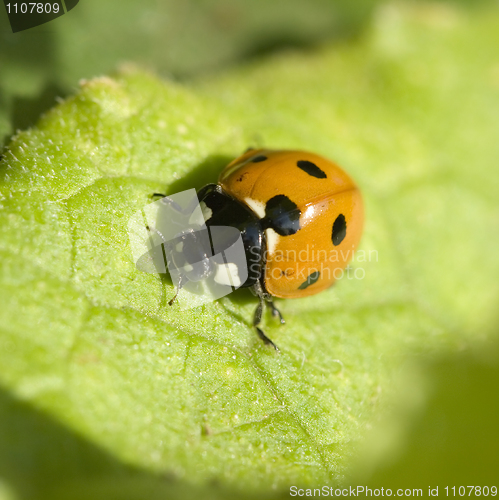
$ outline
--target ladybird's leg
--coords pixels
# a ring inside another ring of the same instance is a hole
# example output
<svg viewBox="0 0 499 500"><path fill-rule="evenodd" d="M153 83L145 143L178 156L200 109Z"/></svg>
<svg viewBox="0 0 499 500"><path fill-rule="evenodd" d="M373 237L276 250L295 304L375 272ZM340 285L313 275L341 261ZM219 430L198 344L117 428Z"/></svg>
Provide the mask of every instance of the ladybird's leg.
<svg viewBox="0 0 499 500"><path fill-rule="evenodd" d="M271 313L274 318L279 316L279 320L281 324L285 324L285 321L283 317L281 312L277 308L272 300L268 300L269 307L271 308Z"/></svg>
<svg viewBox="0 0 499 500"><path fill-rule="evenodd" d="M189 280L182 275L181 274L175 291L175 295L173 297L169 302L169 306L172 306L176 299L181 289L186 283Z"/></svg>
<svg viewBox="0 0 499 500"><path fill-rule="evenodd" d="M265 343L273 346L276 351L279 351L279 349L275 343L269 338L265 334L262 329L258 326L261 321L263 310L265 302L265 298L262 290L258 283L253 288L255 293L259 299L259 303L255 311L253 320L253 324L259 336Z"/></svg>
<svg viewBox="0 0 499 500"><path fill-rule="evenodd" d="M262 329L257 326L260 324L263 308L264 302L265 301L261 300L255 311L254 317L253 324L259 336L264 342L264 343L272 345L277 352L279 349L275 343L269 338L265 334Z"/></svg>

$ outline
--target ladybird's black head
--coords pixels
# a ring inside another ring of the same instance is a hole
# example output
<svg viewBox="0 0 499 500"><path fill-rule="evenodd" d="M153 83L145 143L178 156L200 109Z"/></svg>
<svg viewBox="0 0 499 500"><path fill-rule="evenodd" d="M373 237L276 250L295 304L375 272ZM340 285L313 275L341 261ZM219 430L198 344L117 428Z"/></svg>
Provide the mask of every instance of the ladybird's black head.
<svg viewBox="0 0 499 500"><path fill-rule="evenodd" d="M200 228L196 230L192 227L181 232L175 239L170 241L164 245L166 258L170 270L175 269L187 280L197 282L210 276L213 272L213 265L210 260L211 252L211 248L208 230Z"/></svg>
<svg viewBox="0 0 499 500"><path fill-rule="evenodd" d="M217 255L236 245L236 240L240 238L242 245L240 252L229 259L228 265L232 265L233 271L237 266L237 272L241 282L237 287L249 287L254 285L261 277L263 262L264 231L259 220L252 211L240 202L229 196L217 185L209 185L199 191L198 196L206 224L211 236L213 255Z"/></svg>
<svg viewBox="0 0 499 500"><path fill-rule="evenodd" d="M213 184L204 187L197 195L202 214L202 219L198 209L184 210L180 207L176 208L171 200L164 199L170 208L178 210L169 214L180 224L175 224L179 229L183 227L171 240L164 239L165 256L172 278L181 287L188 282L200 282L204 280L207 287L223 285L235 288L252 286L261 278L263 230L259 221L253 213L239 202L225 194L219 186ZM175 222L168 218L170 226Z"/></svg>

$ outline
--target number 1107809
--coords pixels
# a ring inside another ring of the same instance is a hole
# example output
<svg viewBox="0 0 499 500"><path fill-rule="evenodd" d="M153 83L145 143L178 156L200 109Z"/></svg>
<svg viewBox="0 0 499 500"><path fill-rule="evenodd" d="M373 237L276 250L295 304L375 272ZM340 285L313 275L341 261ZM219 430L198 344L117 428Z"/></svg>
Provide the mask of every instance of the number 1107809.
<svg viewBox="0 0 499 500"><path fill-rule="evenodd" d="M43 14L58 13L61 6L57 3L19 3L15 2L6 4L8 14L36 14L34 13Z"/></svg>
<svg viewBox="0 0 499 500"><path fill-rule="evenodd" d="M453 487L445 486L446 496L490 496L497 496L497 486L491 486L490 488L487 486L458 486L460 487L452 486Z"/></svg>

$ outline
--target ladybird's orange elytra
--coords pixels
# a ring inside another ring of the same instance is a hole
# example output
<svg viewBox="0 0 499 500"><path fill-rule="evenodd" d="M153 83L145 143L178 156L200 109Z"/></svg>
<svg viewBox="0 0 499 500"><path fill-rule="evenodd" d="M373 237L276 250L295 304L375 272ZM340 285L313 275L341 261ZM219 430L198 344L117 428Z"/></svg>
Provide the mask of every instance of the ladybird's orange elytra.
<svg viewBox="0 0 499 500"><path fill-rule="evenodd" d="M219 183L224 192L247 206L263 221L267 220L265 232L266 245L263 283L266 291L273 296L283 298L297 298L317 294L332 285L352 258L361 238L363 226L363 206L360 191L350 177L335 163L316 154L300 151L258 149L249 151L232 161L220 174Z"/></svg>

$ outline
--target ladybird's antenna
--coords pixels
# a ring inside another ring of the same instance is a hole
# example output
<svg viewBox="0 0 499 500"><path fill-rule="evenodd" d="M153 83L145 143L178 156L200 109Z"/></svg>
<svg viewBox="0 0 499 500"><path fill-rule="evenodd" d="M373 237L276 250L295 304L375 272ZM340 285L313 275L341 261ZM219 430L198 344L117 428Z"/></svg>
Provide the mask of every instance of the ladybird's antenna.
<svg viewBox="0 0 499 500"><path fill-rule="evenodd" d="M174 297L168 302L169 306L172 306L176 299L181 289L185 284L187 281L187 280L184 275L180 275L178 283L176 288Z"/></svg>
<svg viewBox="0 0 499 500"><path fill-rule="evenodd" d="M148 225L146 227L147 230L156 234L159 235L163 242L164 243L166 243L167 240L166 239L160 231L152 226Z"/></svg>
<svg viewBox="0 0 499 500"><path fill-rule="evenodd" d="M187 206L183 207L178 203L168 196L164 194L160 193L153 193L152 197L160 197L159 202L164 205L170 208L179 214L186 216L192 214L197 207L199 202L197 195L192 198Z"/></svg>
<svg viewBox="0 0 499 500"><path fill-rule="evenodd" d="M181 289L185 284L186 281L184 276L180 275L175 291L175 294L172 299L168 302L169 306L172 306L176 299ZM165 250L165 244L167 244L166 238L164 236L160 231L155 228L151 226L147 225L146 228L147 230L156 234L159 235L162 241L163 250ZM163 255L163 256L166 261L166 258L164 254Z"/></svg>
<svg viewBox="0 0 499 500"><path fill-rule="evenodd" d="M172 306L175 301L180 290L179 286L178 288L177 286L176 291L174 297L168 302L169 306Z"/></svg>

